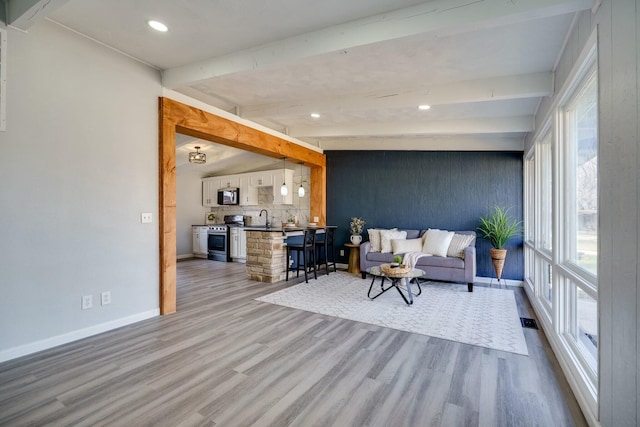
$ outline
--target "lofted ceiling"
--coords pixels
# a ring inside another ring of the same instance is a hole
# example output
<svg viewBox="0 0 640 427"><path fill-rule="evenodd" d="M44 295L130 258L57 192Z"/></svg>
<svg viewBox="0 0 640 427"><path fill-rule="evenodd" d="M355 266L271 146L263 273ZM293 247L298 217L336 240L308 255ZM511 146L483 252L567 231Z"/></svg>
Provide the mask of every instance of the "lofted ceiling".
<svg viewBox="0 0 640 427"><path fill-rule="evenodd" d="M535 113L542 97L552 94L554 68L577 12L591 8L595 0L320 0L189 0L9 0L9 24L26 30L41 18L51 20L163 71L163 86L326 150L402 149L407 150L522 150L525 135L533 130ZM181 139L177 150L191 151L198 143L215 156L230 160L232 151L218 152L209 142ZM150 18L164 22L170 30L164 34L154 31L145 24ZM244 152L230 169L253 159ZM431 106L430 110L418 110L423 103Z"/></svg>

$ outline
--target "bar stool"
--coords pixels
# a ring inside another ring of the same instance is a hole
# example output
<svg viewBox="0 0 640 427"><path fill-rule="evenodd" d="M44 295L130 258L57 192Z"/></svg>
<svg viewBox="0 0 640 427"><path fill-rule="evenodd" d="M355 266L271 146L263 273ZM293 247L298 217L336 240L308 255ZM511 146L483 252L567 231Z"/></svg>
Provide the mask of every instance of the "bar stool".
<svg viewBox="0 0 640 427"><path fill-rule="evenodd" d="M325 268L326 274L329 275L329 266L333 264L334 272L338 271L337 270L335 261L334 238L335 227L325 227L324 238L322 241L316 241L316 246L318 254L318 267L324 264Z"/></svg>
<svg viewBox="0 0 640 427"><path fill-rule="evenodd" d="M296 260L295 267L287 265L286 278L288 282L289 275L289 271L296 271L298 278L301 265L304 271L305 280L308 284L308 273L313 269L314 279L317 279L316 269L315 250L316 244L315 240L316 236L316 229L306 229L304 232L303 241L299 244L294 243L292 244L287 243L287 249L286 258L288 263L292 252L296 251ZM302 265L300 262L302 257Z"/></svg>

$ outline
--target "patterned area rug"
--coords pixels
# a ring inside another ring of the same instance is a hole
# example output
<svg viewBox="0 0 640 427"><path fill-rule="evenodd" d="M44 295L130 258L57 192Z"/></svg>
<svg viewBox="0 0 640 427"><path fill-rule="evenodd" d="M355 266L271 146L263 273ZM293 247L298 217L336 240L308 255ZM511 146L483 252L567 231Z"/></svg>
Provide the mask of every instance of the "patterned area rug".
<svg viewBox="0 0 640 427"><path fill-rule="evenodd" d="M316 280L290 287L256 299L260 301L327 315L420 334L524 355L528 354L513 290L474 287L473 293L467 292L467 285L436 282L422 282L422 295L415 297L413 306L407 306L396 290L392 289L373 301L366 296L372 278L364 279L341 271L321 276ZM380 280L376 279L374 290L379 289ZM416 284L412 284L415 293Z"/></svg>

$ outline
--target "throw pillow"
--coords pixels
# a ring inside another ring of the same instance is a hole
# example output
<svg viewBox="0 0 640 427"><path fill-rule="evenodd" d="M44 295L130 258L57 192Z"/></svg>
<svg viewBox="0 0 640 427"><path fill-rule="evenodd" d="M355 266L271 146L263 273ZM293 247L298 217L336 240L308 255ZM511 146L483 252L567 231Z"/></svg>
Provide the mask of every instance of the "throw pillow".
<svg viewBox="0 0 640 427"><path fill-rule="evenodd" d="M369 240L371 244L371 247L370 252L380 252L380 229L368 229Z"/></svg>
<svg viewBox="0 0 640 427"><path fill-rule="evenodd" d="M464 250L470 245L474 238L474 236L470 235L454 234L450 244L447 252L447 256L452 257L456 257L464 259Z"/></svg>
<svg viewBox="0 0 640 427"><path fill-rule="evenodd" d="M392 250L394 255L398 254L402 254L410 252L422 252L422 241L419 237L415 239L392 239L391 242Z"/></svg>
<svg viewBox="0 0 640 427"><path fill-rule="evenodd" d="M422 252L431 254L437 256L446 257L448 248L455 233L444 230L438 230L430 229L425 233L425 237Z"/></svg>
<svg viewBox="0 0 640 427"><path fill-rule="evenodd" d="M391 240L396 239L406 239L406 231L398 231L396 228L391 230L380 230L381 242L381 253L391 253L392 251Z"/></svg>

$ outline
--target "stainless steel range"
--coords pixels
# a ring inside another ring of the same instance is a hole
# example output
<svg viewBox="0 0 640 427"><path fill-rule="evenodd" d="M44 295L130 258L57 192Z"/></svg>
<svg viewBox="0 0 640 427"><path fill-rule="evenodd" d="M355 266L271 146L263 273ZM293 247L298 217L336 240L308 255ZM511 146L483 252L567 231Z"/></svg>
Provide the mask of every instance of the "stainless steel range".
<svg viewBox="0 0 640 427"><path fill-rule="evenodd" d="M244 226L244 216L240 215L224 215L224 224L214 224L209 226L208 233L208 259L212 260L228 262L231 261L229 249L230 233L230 226Z"/></svg>

